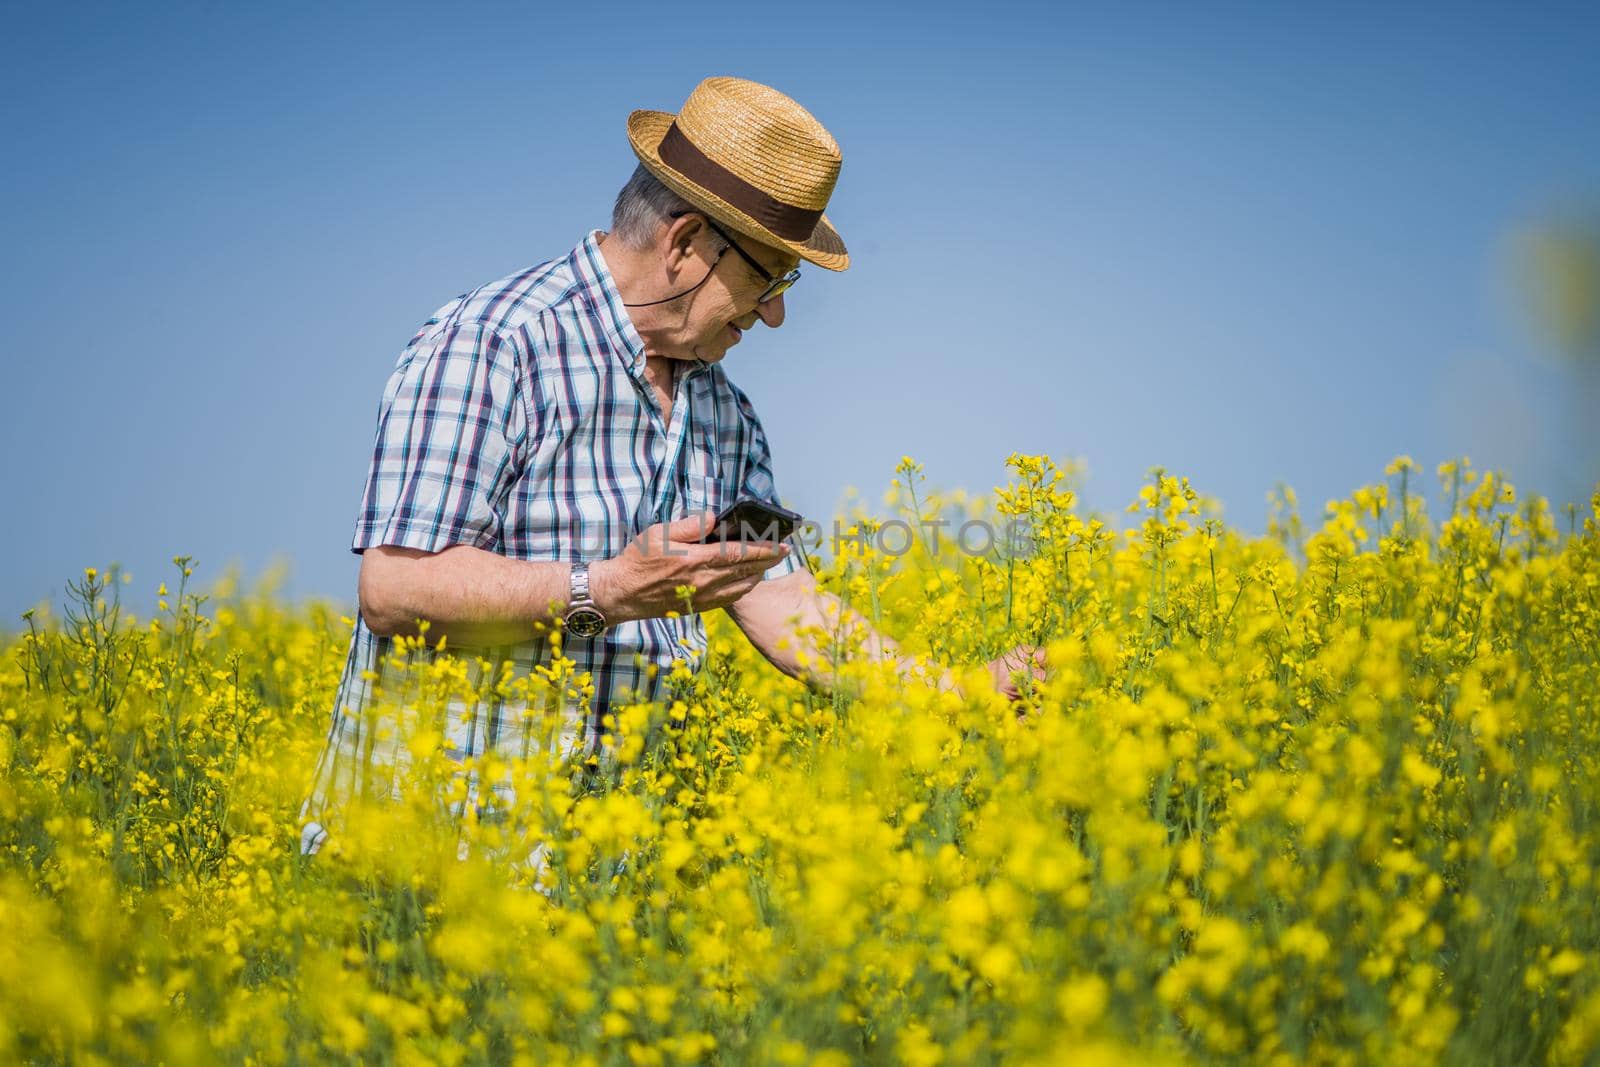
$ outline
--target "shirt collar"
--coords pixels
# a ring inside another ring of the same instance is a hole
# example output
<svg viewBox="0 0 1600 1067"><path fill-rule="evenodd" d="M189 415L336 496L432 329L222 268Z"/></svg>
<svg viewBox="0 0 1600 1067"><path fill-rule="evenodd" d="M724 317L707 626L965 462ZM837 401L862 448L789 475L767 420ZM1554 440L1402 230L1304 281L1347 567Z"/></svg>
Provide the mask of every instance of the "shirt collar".
<svg viewBox="0 0 1600 1067"><path fill-rule="evenodd" d="M606 338L630 369L642 373L645 360L644 343L628 314L609 268L599 248L600 230L592 230L574 251L573 256L578 275L589 292Z"/></svg>
<svg viewBox="0 0 1600 1067"><path fill-rule="evenodd" d="M590 293L606 338L634 376L643 375L645 366L645 346L625 307L614 279L598 245L603 231L593 229L572 253L578 276ZM680 379L707 369L710 365L697 361L686 361L686 365L679 367Z"/></svg>

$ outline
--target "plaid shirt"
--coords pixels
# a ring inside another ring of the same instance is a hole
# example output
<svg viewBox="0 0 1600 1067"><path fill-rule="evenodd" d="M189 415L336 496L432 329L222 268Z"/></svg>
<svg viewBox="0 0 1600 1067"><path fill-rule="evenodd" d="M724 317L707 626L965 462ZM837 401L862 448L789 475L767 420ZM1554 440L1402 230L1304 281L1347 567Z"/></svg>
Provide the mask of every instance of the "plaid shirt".
<svg viewBox="0 0 1600 1067"><path fill-rule="evenodd" d="M777 503L765 433L748 399L716 364L690 363L678 367L670 422L664 426L645 375L645 350L598 248L597 230L566 255L472 291L440 308L402 351L379 408L376 441L352 549L391 545L433 552L464 543L522 560L592 561L617 555L643 528L747 495ZM570 697L563 711L562 744L593 750L610 706L653 697L676 659L697 666L707 638L699 615L622 622L592 641L568 639L562 651L593 679L592 704ZM364 766L406 762L406 753L393 741L386 745L361 718L376 685L384 688L391 639L374 634L358 619L311 793L302 807L302 851L320 849L339 802L364 787ZM521 709L493 701L475 707L452 706L445 728L446 752L457 758L522 749ZM551 661L546 640L491 649L487 659L511 662L517 676ZM799 569L793 554L766 573L772 579ZM478 667L463 655L474 682Z"/></svg>

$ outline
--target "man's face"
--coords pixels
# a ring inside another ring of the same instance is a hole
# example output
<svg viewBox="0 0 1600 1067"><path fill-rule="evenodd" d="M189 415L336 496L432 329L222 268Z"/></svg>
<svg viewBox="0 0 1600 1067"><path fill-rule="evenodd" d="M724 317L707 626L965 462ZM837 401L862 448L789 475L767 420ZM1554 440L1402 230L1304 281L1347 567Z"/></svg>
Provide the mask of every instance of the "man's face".
<svg viewBox="0 0 1600 1067"><path fill-rule="evenodd" d="M759 305L756 300L769 284L734 248L721 251L724 241L696 214L678 218L668 232L669 257L673 257L676 276L687 287L711 270L703 285L681 299L681 321L672 332L675 345L660 354L680 358L691 358L710 363L718 362L758 319L774 329L783 323L785 312L783 293ZM774 277L781 276L799 263L794 253L759 244L723 227L725 234ZM683 224L689 224L685 233L676 233Z"/></svg>

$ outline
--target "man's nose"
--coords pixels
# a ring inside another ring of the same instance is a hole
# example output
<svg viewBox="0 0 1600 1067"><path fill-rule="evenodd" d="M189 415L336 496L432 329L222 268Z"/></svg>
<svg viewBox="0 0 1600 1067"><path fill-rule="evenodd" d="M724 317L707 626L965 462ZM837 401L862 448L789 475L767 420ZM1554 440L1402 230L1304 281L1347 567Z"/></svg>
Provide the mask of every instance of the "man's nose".
<svg viewBox="0 0 1600 1067"><path fill-rule="evenodd" d="M761 319L768 328L775 328L781 326L785 318L786 312L784 301L784 294L780 293L768 301L758 304L756 309Z"/></svg>

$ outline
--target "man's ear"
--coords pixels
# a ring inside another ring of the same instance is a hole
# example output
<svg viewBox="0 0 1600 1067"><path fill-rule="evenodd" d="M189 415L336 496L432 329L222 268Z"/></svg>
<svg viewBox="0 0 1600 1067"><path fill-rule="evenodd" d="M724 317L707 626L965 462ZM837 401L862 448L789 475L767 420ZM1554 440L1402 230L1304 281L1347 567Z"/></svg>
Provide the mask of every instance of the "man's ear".
<svg viewBox="0 0 1600 1067"><path fill-rule="evenodd" d="M689 213L669 221L663 235L661 247L664 261L670 275L675 275L684 269L695 256L693 243L705 227L703 219L697 213Z"/></svg>

